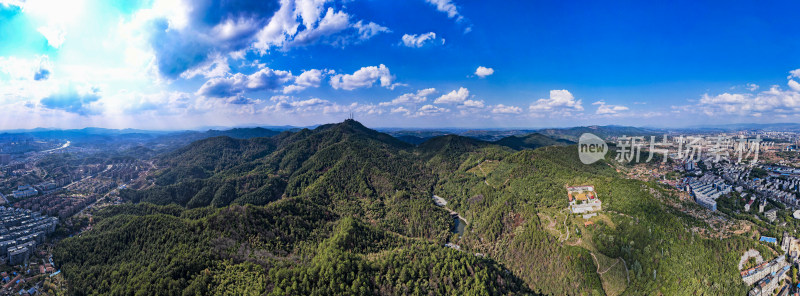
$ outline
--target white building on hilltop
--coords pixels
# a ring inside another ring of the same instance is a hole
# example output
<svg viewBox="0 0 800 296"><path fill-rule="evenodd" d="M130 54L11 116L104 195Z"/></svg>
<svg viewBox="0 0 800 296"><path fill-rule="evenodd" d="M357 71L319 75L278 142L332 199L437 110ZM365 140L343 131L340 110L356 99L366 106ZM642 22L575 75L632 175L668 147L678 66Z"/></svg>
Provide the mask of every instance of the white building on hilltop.
<svg viewBox="0 0 800 296"><path fill-rule="evenodd" d="M582 214L590 212L600 211L602 202L598 198L593 186L577 186L575 187L567 187L569 204L571 212L575 214Z"/></svg>

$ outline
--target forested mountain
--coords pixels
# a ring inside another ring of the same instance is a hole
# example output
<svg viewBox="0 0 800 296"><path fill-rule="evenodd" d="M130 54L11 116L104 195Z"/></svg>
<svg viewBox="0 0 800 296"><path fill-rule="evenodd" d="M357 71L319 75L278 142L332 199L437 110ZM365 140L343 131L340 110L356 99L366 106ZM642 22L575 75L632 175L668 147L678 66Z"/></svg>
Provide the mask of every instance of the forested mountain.
<svg viewBox="0 0 800 296"><path fill-rule="evenodd" d="M623 178L606 160L588 166L579 162L575 148L537 134L493 143L450 134L432 138L415 146L349 121L279 134L268 138L237 139L215 136L155 158L159 170L151 176L152 186L145 190L122 190L121 195L132 203L109 207L95 214L95 229L59 243L55 255L74 294L219 295L514 295L539 293L549 295L675 295L690 294L720 295L741 294L746 291L735 266L740 251L757 247L752 241L736 235L725 239L707 239L687 229L707 225L664 204L663 199L677 200L658 185ZM567 205L565 185L594 184L605 209L593 226L579 224L564 211ZM447 207L465 219L466 228L462 236L450 232L455 223L448 210L435 205L431 197L435 194L448 200ZM443 246L447 243L459 245L460 251Z"/></svg>
<svg viewBox="0 0 800 296"><path fill-rule="evenodd" d="M537 133L533 133L522 136L511 136L503 138L493 143L511 148L515 150L534 149L547 146L565 145L574 144L574 141L563 139L556 139Z"/></svg>

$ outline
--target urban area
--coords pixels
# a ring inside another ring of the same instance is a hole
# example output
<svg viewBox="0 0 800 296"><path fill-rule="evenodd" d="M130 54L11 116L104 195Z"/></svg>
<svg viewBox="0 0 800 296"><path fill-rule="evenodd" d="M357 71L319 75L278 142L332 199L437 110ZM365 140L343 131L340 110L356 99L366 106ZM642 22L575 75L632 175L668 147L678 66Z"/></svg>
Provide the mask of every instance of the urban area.
<svg viewBox="0 0 800 296"><path fill-rule="evenodd" d="M800 242L797 231L800 220L800 173L798 134L793 132L770 132L758 131L733 133L628 137L624 136L611 139L616 142L617 161L628 166L623 168L629 177L661 183L682 199L693 201L698 207L677 206L687 213L704 219L713 229L692 229L702 234L711 237L726 237L733 233L745 234L771 251L766 253L752 249L742 254L738 267L743 281L752 287L748 295L800 295L797 271L800 266ZM766 233L759 233L758 229L767 229Z"/></svg>
<svg viewBox="0 0 800 296"><path fill-rule="evenodd" d="M148 168L148 164L130 157L116 156L103 156L107 151L86 146L78 147L65 140L44 140L22 137L18 138L4 138L0 146L0 295L37 295L47 291L58 291L63 284L57 262L53 262L52 247L57 240L76 235L91 228L93 219L87 209L96 208L119 203L118 189L124 188Z"/></svg>

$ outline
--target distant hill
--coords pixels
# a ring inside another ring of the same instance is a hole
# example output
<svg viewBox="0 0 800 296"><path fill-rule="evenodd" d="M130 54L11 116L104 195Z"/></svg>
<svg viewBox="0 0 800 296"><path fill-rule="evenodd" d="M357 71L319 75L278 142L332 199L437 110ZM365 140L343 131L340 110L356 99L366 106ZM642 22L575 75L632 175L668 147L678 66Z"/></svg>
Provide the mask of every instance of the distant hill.
<svg viewBox="0 0 800 296"><path fill-rule="evenodd" d="M800 132L800 123L738 123L736 124L704 125L692 126L684 128L678 128L674 130L702 132L720 132L743 131L765 131L788 132Z"/></svg>
<svg viewBox="0 0 800 296"><path fill-rule="evenodd" d="M611 137L628 136L652 136L663 135L663 130L641 128L625 126L617 126L611 125L609 126L588 126L556 129L558 128L537 130L537 132L547 136L559 139L564 139L577 142L580 136L585 133L591 133L601 138L606 139Z"/></svg>
<svg viewBox="0 0 800 296"><path fill-rule="evenodd" d="M400 136L395 137L404 142L414 145L418 145L430 139L429 137L420 137L408 135L404 135Z"/></svg>
<svg viewBox="0 0 800 296"><path fill-rule="evenodd" d="M239 139L246 139L260 137L270 137L278 134L278 131L261 128L237 128L226 130L210 130L202 132L194 131L186 131L174 132L125 129L120 130L99 128L69 129L71 130L45 129L40 129L6 131L0 134L0 141L18 141L22 140L35 141L70 141L72 146L95 148L107 150L124 149L140 146L156 151L163 152L185 146L195 141L216 136L226 136Z"/></svg>
<svg viewBox="0 0 800 296"><path fill-rule="evenodd" d="M563 139L555 139L539 133L534 133L523 136L509 136L494 142L495 144L508 147L515 150L532 149L548 146L560 146L574 144L574 141Z"/></svg>
<svg viewBox="0 0 800 296"><path fill-rule="evenodd" d="M417 130L407 129L387 129L381 130L388 134L410 143L415 144L420 144L419 139L428 139L439 136L450 135L457 135L485 141L495 141L507 136L518 135L523 135L531 133L534 130L506 129L444 129L440 130L422 129Z"/></svg>
<svg viewBox="0 0 800 296"><path fill-rule="evenodd" d="M255 128L237 128L226 130L209 130L201 132L195 131L174 132L156 137L145 143L148 146L153 147L160 146L162 151L167 151L188 145L192 142L208 138L223 136L238 139L246 139L264 137L271 137L279 134L279 131L257 127Z"/></svg>
<svg viewBox="0 0 800 296"><path fill-rule="evenodd" d="M419 145L419 150L425 154L430 155L441 154L459 154L476 150L477 149L488 145L491 143L472 138L455 135L445 135L443 136L439 136L428 139Z"/></svg>

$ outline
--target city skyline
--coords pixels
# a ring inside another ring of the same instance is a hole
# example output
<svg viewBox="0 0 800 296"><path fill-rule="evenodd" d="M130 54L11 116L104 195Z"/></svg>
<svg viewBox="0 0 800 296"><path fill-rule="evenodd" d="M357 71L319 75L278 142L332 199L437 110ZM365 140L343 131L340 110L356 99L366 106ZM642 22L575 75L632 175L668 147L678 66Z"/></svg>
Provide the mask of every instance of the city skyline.
<svg viewBox="0 0 800 296"><path fill-rule="evenodd" d="M532 128L602 125L677 127L719 124L796 122L800 116L800 34L792 27L798 3L786 1L749 4L676 2L671 4L571 2L482 3L477 1L423 0L402 2L370 1L270 1L254 3L199 1L26 1L0 0L0 106L6 110L0 129L105 127L167 130L217 126L287 125L306 126L340 121L351 113L364 124L377 127Z"/></svg>

